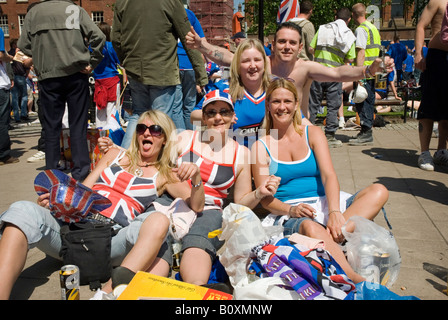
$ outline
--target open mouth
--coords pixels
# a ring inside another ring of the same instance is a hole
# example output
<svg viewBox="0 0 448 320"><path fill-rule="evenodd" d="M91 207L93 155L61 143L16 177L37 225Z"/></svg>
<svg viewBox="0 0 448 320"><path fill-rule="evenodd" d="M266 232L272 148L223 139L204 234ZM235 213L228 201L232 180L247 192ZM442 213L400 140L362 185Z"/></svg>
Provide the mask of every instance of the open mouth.
<svg viewBox="0 0 448 320"><path fill-rule="evenodd" d="M145 151L146 151L150 150L153 144L153 142L152 141L148 139L144 139L142 142L144 152Z"/></svg>

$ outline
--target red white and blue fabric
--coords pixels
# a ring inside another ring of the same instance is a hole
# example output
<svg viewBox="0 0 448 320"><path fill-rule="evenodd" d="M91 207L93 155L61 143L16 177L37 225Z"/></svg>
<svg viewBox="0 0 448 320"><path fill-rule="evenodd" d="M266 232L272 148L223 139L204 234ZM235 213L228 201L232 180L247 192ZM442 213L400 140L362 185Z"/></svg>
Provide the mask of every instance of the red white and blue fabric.
<svg viewBox="0 0 448 320"><path fill-rule="evenodd" d="M287 21L298 16L300 12L300 8L299 1L297 0L282 0L280 4L277 16L277 23L279 24Z"/></svg>
<svg viewBox="0 0 448 320"><path fill-rule="evenodd" d="M226 199L228 195L228 189L233 186L236 179L236 171L239 152L241 146L235 141L235 151L232 164L225 164L216 162L203 157L201 154L194 150L194 142L199 131L195 131L193 135L189 146L183 151L178 160L179 165L183 162L190 162L194 163L199 167L202 180L204 185L205 201L206 209L222 209L224 199Z"/></svg>
<svg viewBox="0 0 448 320"><path fill-rule="evenodd" d="M207 93L203 102L202 107L203 108L210 103L217 101L224 101L228 103L232 108L233 110L233 103L231 97L229 93L222 90L216 89Z"/></svg>
<svg viewBox="0 0 448 320"><path fill-rule="evenodd" d="M50 169L42 172L37 175L34 182L34 188L38 195L50 193L49 204L50 211L54 217L67 223L74 222L78 222L88 217L93 214L99 213L108 208L112 204L110 200L91 189L85 186L66 174L56 169Z"/></svg>
<svg viewBox="0 0 448 320"><path fill-rule="evenodd" d="M140 177L136 176L126 171L119 165L118 161L124 156L124 151L116 158L110 166L103 170L93 188L95 190L112 201L112 206L101 212L101 214L113 220L122 226L126 226L140 214L158 197L156 185L157 172L152 178Z"/></svg>
<svg viewBox="0 0 448 320"><path fill-rule="evenodd" d="M274 244L265 244L254 247L252 250L255 256L255 263L258 263L265 272L266 276L282 278L288 285L296 291L303 300L342 300L352 298L355 287L354 283L349 279L342 269L326 250L320 248L304 251L300 251L297 247L293 245L285 237Z"/></svg>

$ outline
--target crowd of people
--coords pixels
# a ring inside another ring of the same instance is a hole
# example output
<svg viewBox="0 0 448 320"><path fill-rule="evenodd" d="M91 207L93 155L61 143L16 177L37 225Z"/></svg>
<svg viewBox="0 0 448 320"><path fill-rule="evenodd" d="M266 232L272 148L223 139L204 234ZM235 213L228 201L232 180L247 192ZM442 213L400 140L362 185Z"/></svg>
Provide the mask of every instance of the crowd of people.
<svg viewBox="0 0 448 320"><path fill-rule="evenodd" d="M388 190L381 184L367 185L353 195L342 192L331 160L329 148L343 145L335 137L342 99L342 82L366 88L367 98L355 106L360 118L361 130L349 145L366 145L374 143L372 129L375 110L375 74L394 70L395 52L389 50L385 67L380 57L381 41L378 29L366 19L366 7L361 3L337 11L334 22L319 27L314 35L308 34L305 42L299 23L308 23L313 7L309 1L303 0L304 18L278 24L268 56L265 43L242 34L235 38L235 52L208 42L192 12L179 1L137 2L118 0L115 4L112 31L106 23L97 27L83 9L67 0L48 0L29 7L16 51L27 56L22 65L33 69L38 79L42 130L45 143L45 169L59 169L61 120L67 107L73 159L71 177L108 198L113 205L102 213L115 221L118 232L112 239L111 259L114 266L111 278L93 298L101 299L120 284L128 282L137 271L146 271L167 277L173 264L172 240L167 236L171 221L155 208L156 204L168 205L180 197L196 215L196 219L181 241L180 277L183 281L206 286L222 242L217 237L209 238L208 233L222 227L222 211L229 201L252 208L260 205L270 213L263 222L283 225L285 237L295 233L324 240L328 250L351 280L356 283L367 280L352 269L339 246L344 240L341 230L351 216L357 215L373 220L388 200ZM0 299L7 299L15 282L23 268L30 248L35 247L58 259L61 246L59 233L62 223L49 211L49 194L43 194L36 202L22 201L14 203L0 217ZM91 171L86 139L89 98L88 76L93 73L95 80L95 101L98 106L97 121L105 123L120 103L119 69L124 70L132 102L125 137L120 145L103 136L97 142L104 155ZM434 121L439 121L440 139L434 163L448 165L446 111L431 109L434 94L424 90L419 114L422 148L418 166L429 171L428 141L423 139ZM328 114L324 132L314 123L322 91L327 91ZM19 160L10 155L9 136L0 131L0 164L9 164ZM431 0L422 17L422 25L440 13L447 0ZM228 79L211 79L216 66L231 68ZM415 62L421 66L422 37L416 39ZM439 42L433 50L430 42L428 58L448 50ZM395 67L405 79L409 79L408 59L403 56L404 66ZM3 67L13 60L0 46L0 58ZM79 15L79 19L67 20L67 5ZM0 68L0 86L10 78ZM358 25L354 33L347 26L351 19ZM9 109L1 102L0 117ZM6 93L10 88L0 90L0 99ZM428 76L425 71L422 85ZM306 32L313 33L309 25Z"/></svg>

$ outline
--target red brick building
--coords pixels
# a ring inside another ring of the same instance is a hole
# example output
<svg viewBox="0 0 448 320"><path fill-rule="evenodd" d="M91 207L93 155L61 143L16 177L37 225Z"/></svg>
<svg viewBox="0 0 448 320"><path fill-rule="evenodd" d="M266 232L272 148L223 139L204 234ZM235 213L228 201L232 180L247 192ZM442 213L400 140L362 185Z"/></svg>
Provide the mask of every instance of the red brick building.
<svg viewBox="0 0 448 320"><path fill-rule="evenodd" d="M41 1L39 0L0 0L0 5L4 14L0 16L0 26L3 30L5 35L5 48L9 51L9 41L14 38L18 39L20 36L21 30L28 6L32 3ZM75 0L74 2L83 7L90 15L93 21L98 22L104 21L112 25L113 15L113 5L116 0Z"/></svg>
<svg viewBox="0 0 448 320"><path fill-rule="evenodd" d="M200 22L204 32L205 36L210 43L218 45L224 45L225 42L231 43L230 37L232 36L232 20L234 12L234 0L216 0L212 1L208 0L190 0L190 10L193 11Z"/></svg>

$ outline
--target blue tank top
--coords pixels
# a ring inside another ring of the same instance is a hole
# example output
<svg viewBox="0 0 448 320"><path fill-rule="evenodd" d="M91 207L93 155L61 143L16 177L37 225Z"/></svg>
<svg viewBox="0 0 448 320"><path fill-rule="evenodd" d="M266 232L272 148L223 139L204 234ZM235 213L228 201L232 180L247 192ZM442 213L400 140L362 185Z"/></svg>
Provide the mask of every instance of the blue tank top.
<svg viewBox="0 0 448 320"><path fill-rule="evenodd" d="M290 162L281 161L273 157L265 142L263 139L259 139L265 147L270 158L269 171L270 174L281 178L281 182L274 197L284 202L290 200L305 198L311 198L325 195L324 187L322 183L319 169L313 151L310 147L308 141L308 128L306 125L305 128L306 140L308 148L308 154L302 159Z"/></svg>

